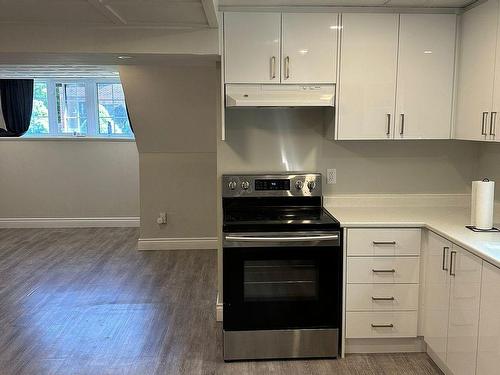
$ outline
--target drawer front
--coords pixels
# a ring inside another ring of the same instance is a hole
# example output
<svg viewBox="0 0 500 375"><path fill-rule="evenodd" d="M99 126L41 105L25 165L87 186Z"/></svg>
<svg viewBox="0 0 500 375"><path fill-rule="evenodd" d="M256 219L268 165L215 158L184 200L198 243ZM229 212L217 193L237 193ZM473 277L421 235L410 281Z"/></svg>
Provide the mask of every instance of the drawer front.
<svg viewBox="0 0 500 375"><path fill-rule="evenodd" d="M347 284L346 300L347 298L346 307L347 311L378 311L405 310L409 311L418 309L419 288L419 284Z"/></svg>
<svg viewBox="0 0 500 375"><path fill-rule="evenodd" d="M346 338L365 338L388 337L417 337L417 311L410 311L406 312L346 312Z"/></svg>
<svg viewBox="0 0 500 375"><path fill-rule="evenodd" d="M419 283L419 257L347 257L347 283Z"/></svg>
<svg viewBox="0 0 500 375"><path fill-rule="evenodd" d="M419 255L421 246L421 230L417 228L360 228L348 229L347 242L347 256L380 256L403 255Z"/></svg>

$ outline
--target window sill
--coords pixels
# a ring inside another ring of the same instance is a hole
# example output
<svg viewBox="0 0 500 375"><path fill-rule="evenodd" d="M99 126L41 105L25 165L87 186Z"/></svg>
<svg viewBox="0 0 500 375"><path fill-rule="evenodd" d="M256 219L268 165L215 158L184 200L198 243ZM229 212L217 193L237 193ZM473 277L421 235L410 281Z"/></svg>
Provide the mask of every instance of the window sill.
<svg viewBox="0 0 500 375"><path fill-rule="evenodd" d="M83 142L87 141L94 142L135 142L135 138L125 138L103 137L89 137L67 136L69 137L61 136L56 136L58 137L50 136L45 137L0 137L0 141L30 141L28 142L35 141L70 141Z"/></svg>

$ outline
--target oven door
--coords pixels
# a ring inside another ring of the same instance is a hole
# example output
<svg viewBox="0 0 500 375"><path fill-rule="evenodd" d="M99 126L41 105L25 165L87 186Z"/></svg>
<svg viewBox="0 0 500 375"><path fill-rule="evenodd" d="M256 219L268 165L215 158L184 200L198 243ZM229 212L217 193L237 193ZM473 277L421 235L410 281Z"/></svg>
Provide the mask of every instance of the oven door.
<svg viewBox="0 0 500 375"><path fill-rule="evenodd" d="M228 233L224 234L223 257L223 287L224 315L223 326L225 331L262 330L318 328L340 328L341 316L342 274L342 252L340 231L330 232Z"/></svg>

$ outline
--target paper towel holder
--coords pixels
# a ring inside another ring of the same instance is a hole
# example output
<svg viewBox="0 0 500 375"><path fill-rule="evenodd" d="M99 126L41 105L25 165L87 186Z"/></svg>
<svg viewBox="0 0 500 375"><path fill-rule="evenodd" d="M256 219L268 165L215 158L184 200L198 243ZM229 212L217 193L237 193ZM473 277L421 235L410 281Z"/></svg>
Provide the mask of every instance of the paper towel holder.
<svg viewBox="0 0 500 375"><path fill-rule="evenodd" d="M493 233L500 232L500 229L495 227L493 227L490 229L481 229L475 227L475 226L469 225L464 226L474 232L491 232Z"/></svg>

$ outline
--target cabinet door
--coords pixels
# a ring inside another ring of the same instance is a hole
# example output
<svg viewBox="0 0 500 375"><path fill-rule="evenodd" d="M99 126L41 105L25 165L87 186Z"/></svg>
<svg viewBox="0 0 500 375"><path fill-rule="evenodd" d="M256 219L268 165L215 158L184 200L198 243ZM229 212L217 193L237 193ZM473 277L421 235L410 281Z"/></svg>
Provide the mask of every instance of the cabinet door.
<svg viewBox="0 0 500 375"><path fill-rule="evenodd" d="M393 131L395 105L396 73L398 38L398 24L399 16L395 14L346 13L342 15L340 82L338 108L339 112L338 121L337 138L341 140L354 139L392 139Z"/></svg>
<svg viewBox="0 0 500 375"><path fill-rule="evenodd" d="M282 40L282 83L300 84L319 83L335 83L336 79L337 51L338 23L338 14L330 13L283 13Z"/></svg>
<svg viewBox="0 0 500 375"><path fill-rule="evenodd" d="M479 329L479 337L477 359L477 366L476 375L488 375L498 373L499 368L500 348L500 269L483 261L483 266L481 290L480 320Z"/></svg>
<svg viewBox="0 0 500 375"><path fill-rule="evenodd" d="M487 126L492 105L493 87L495 63L495 51L497 40L498 0L490 0L464 13L461 22L461 41L458 76L458 84L455 138L473 140L485 140L487 136Z"/></svg>
<svg viewBox="0 0 500 375"><path fill-rule="evenodd" d="M280 83L280 47L281 25L281 13L238 13L229 12L224 14L225 78L225 83Z"/></svg>
<svg viewBox="0 0 500 375"><path fill-rule="evenodd" d="M451 131L452 102L454 71L456 23L456 16L451 14L401 14L400 19L400 26L397 89L395 139L449 139Z"/></svg>
<svg viewBox="0 0 500 375"><path fill-rule="evenodd" d="M454 245L453 250L450 254L450 272L451 277L450 296L450 307L448 331L447 352L447 357L446 361L447 365L454 375L470 375L475 374L478 336L479 314L481 282L482 260L465 250L459 247Z"/></svg>
<svg viewBox="0 0 500 375"><path fill-rule="evenodd" d="M424 311L424 340L433 352L440 358L442 362L446 362L446 350L448 330L449 299L450 279L448 274L449 270L449 258L452 245L449 241L429 231L426 253L425 270Z"/></svg>

